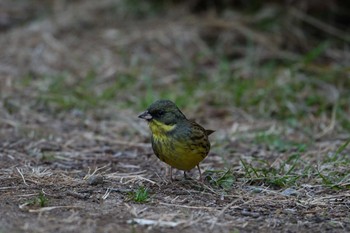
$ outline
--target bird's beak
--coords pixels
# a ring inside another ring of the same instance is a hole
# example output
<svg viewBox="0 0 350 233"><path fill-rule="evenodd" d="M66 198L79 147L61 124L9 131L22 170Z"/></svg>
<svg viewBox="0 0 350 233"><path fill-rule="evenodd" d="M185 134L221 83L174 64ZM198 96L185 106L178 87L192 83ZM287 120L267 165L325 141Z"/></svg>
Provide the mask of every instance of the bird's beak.
<svg viewBox="0 0 350 233"><path fill-rule="evenodd" d="M148 121L152 120L152 118L151 114L147 111L144 112L137 117L143 119L144 119Z"/></svg>

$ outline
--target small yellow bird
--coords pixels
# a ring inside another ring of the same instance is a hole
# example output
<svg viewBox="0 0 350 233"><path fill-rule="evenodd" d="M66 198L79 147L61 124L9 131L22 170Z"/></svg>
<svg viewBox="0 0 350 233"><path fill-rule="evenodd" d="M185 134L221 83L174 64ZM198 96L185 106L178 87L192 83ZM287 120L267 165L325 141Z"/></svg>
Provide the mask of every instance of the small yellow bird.
<svg viewBox="0 0 350 233"><path fill-rule="evenodd" d="M150 105L147 110L137 117L147 120L152 134L152 147L155 154L160 160L170 165L170 177L172 181L172 168L183 170L186 178L186 172L197 166L200 176L200 180L202 180L202 176L199 164L207 155L210 149L210 143L208 139L209 135L215 131L211 130L207 130L195 122L187 119L185 116L174 103L168 100L158 100Z"/></svg>

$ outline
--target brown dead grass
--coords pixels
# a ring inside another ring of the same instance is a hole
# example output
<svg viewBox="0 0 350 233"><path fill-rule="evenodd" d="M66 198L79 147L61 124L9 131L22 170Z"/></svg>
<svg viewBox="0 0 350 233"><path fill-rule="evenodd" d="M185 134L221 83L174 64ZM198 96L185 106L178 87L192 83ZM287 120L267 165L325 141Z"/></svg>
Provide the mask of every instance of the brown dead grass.
<svg viewBox="0 0 350 233"><path fill-rule="evenodd" d="M1 175L1 215L3 216L1 224L3 230L34 232L67 232L82 231L103 232L117 229L128 232L160 231L175 232L180 229L185 232L227 232L237 229L244 232L259 230L263 232L275 232L287 230L312 232L316 231L347 231L349 192L333 192L321 186L306 184L297 189L297 194L289 196L283 195L282 190L273 190L266 186L250 186L239 181L228 191L213 188L208 183L201 184L194 180L181 180L170 183L164 176L165 170L158 160L152 155L149 146L128 146L124 151L118 143L100 146L93 149L98 141L92 136L90 139L81 139L85 142L72 144L68 147L64 146L68 141L64 140L54 146L59 145L60 149L53 148L43 141L36 141L37 145L45 145L45 150L36 148L38 154L53 153L54 159L45 162L32 154L27 142L23 142L21 146L15 141L2 146L1 158L2 162ZM140 186L148 187L151 197L149 202L142 204L136 203L129 199L129 193ZM37 196L39 192L43 192L48 200L48 207L25 205L28 201ZM221 169L220 157L212 153L201 166ZM88 184L86 175L94 173L104 176L104 182L93 185ZM156 221L145 227L140 226L147 220ZM229 164L237 164L237 158L231 158ZM128 224L132 219L140 223L135 225ZM89 145L85 147L78 146L82 144ZM22 149L28 153L21 153ZM182 174L177 174L179 179Z"/></svg>
<svg viewBox="0 0 350 233"><path fill-rule="evenodd" d="M76 111L51 112L37 104L38 90L47 88L47 84L40 79L44 76L59 75L65 72L72 82L87 75L92 69L103 83L113 78L116 73L135 74L146 72L146 75L164 78L156 81L158 85L172 84L178 69L196 59L210 73L214 55L202 34L222 29L221 45L235 41L237 45L230 47L230 53L238 56L236 65L244 65L246 52L239 41L247 37L253 38L258 47L256 52L257 60L262 61L273 58L290 60L299 59L298 54L280 48L284 34L269 35L247 27L247 19L242 16L235 19L218 19L209 15L202 18L190 16L179 7L162 18L148 18L142 21L133 20L122 14L116 14L118 1L104 0L100 1L75 1L66 5L55 1L48 5L50 12L43 12L34 1L40 20L31 20L36 17L28 13L26 4L15 9L19 17L11 18L6 29L1 32L0 43L0 161L0 232L201 232L350 232L350 194L348 190L334 190L314 181L293 187L297 193L290 195L284 195L285 188L277 189L260 182L246 182L240 158L252 163L257 159L264 159L274 165L286 160L291 152L277 152L254 144L255 131L284 132L286 137L306 141L309 135L286 126L274 120L257 119L240 109L230 108L197 108L199 117L209 128L218 129L211 139L213 146L212 152L201 165L206 170L221 170L230 167L236 179L231 188L227 190L212 186L209 182L199 183L195 180L197 173L191 170L191 180L183 180L180 172L176 174L178 180L172 183L167 179L165 166L154 157L150 146L147 126L136 119L136 109L125 110L112 107L82 112ZM301 157L315 166L326 155L335 151L348 138L348 134L334 135L332 129L323 134ZM149 188L150 200L145 203L137 203L130 198L130 194L141 186ZM328 58L336 58L342 63L347 51L329 51ZM42 207L32 202L42 192L48 200L47 206ZM11 12L15 3L7 0L0 14ZM94 185L89 184L89 178L94 175L103 176L103 181ZM117 100L122 102L126 99L136 102L131 92L129 96L119 95ZM27 87L19 82L29 75L32 83ZM240 71L243 78L252 75L248 67ZM322 128L326 130L331 119L327 118ZM203 58L195 58L199 50L203 52ZM303 15L297 14L300 18L315 24ZM337 31L328 30L330 34L337 35Z"/></svg>

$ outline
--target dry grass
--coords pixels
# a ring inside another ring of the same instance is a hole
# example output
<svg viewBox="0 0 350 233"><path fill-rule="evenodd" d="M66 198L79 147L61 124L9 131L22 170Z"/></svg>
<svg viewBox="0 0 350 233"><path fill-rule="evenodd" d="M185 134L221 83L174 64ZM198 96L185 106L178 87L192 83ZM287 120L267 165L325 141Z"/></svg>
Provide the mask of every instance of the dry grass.
<svg viewBox="0 0 350 233"><path fill-rule="evenodd" d="M276 6L269 6L254 14L231 12L221 15L204 14L200 16L191 14L181 4L169 11L144 15L137 4L128 6L122 1L103 0L99 1L49 2L45 11L34 0L29 3L4 1L1 14L12 12L20 17L10 17L6 29L1 30L0 45L0 165L0 232L116 232L198 232L350 232L349 117L349 52L345 43L349 38L346 33L294 9L282 21L259 27L260 23L278 16L281 10ZM158 97L174 99L186 114L208 128L217 129L211 138L212 151L201 165L206 181L198 184L195 170L188 174L192 179L184 180L180 171L176 175L177 181L172 183L167 179L165 166L153 156L147 126L136 118L138 112ZM331 38L327 41L312 40L297 26L281 30L292 21L305 22ZM289 45L285 45L285 36L292 35ZM28 7L34 9L35 15L27 13Z"/></svg>

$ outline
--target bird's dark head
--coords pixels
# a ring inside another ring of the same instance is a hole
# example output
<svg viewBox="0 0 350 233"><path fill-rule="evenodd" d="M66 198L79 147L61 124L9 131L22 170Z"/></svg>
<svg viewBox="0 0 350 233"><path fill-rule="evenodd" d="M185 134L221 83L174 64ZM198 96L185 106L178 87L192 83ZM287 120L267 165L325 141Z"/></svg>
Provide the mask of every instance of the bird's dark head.
<svg viewBox="0 0 350 233"><path fill-rule="evenodd" d="M166 125L174 125L180 121L186 119L185 115L181 112L177 106L172 101L168 100L157 100L148 107L147 110L137 117L150 121L148 122L155 120Z"/></svg>

